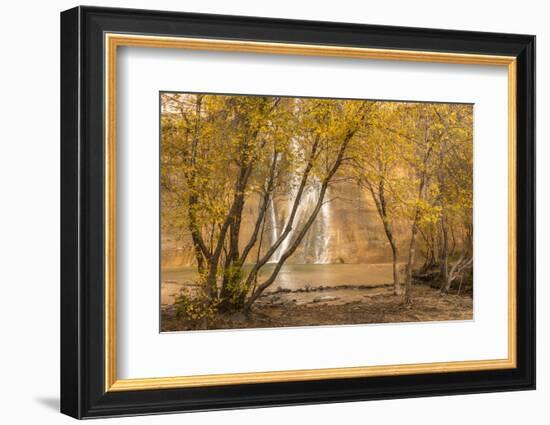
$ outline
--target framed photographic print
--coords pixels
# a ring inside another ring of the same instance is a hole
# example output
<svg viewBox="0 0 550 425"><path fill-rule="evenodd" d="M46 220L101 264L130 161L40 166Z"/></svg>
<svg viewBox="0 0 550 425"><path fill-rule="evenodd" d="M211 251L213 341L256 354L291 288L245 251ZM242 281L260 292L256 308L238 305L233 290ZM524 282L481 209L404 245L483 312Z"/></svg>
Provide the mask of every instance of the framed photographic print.
<svg viewBox="0 0 550 425"><path fill-rule="evenodd" d="M61 368L61 412L79 418L532 389L535 385L535 329L534 36L87 7L78 7L61 13L61 191L62 195Z"/></svg>

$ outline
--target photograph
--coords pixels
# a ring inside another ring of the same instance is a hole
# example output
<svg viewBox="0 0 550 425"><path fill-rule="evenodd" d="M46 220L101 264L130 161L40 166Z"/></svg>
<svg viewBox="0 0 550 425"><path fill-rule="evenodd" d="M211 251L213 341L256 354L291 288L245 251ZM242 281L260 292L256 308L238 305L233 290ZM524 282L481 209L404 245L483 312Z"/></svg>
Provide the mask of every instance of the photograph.
<svg viewBox="0 0 550 425"><path fill-rule="evenodd" d="M474 104L410 101L160 91L160 332L391 323L473 320L474 277L473 250L473 136Z"/></svg>

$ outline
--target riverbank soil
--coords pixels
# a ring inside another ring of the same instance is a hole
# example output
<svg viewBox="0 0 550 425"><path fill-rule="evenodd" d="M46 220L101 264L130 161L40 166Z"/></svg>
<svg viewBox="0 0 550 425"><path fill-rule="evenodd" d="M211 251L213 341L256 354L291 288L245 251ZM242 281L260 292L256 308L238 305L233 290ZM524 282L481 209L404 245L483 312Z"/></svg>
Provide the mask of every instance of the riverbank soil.
<svg viewBox="0 0 550 425"><path fill-rule="evenodd" d="M441 294L439 290L426 285L414 285L412 289L413 304L409 308L403 304L401 295L393 295L391 286L383 285L369 288L357 287L314 288L300 291L275 291L260 298L248 315L237 313L229 315L219 315L205 323L198 325L177 317L174 305L163 305L161 311L161 331L180 331L187 330L265 328L326 325L417 322L460 320L473 320L473 299L471 293L457 294Z"/></svg>

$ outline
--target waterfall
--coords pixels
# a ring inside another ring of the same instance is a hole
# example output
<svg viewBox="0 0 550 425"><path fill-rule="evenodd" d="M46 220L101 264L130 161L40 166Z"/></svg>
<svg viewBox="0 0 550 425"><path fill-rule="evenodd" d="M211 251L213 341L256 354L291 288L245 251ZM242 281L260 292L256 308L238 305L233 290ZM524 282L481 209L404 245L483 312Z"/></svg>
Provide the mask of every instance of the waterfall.
<svg viewBox="0 0 550 425"><path fill-rule="evenodd" d="M326 264L330 262L330 255L329 251L331 215L330 204L327 200L329 191L327 190L323 204L313 224L310 228L306 237L297 251L302 253L303 262L308 262L316 264ZM313 211L320 195L321 182L314 176L312 184L304 190L296 212L291 230L269 261L271 263L278 262L283 254L289 248L309 216ZM302 175L298 170L290 175L290 187L285 206L285 216L278 227L276 207L276 202L272 199L270 205L271 239L272 244L278 239L285 228L298 192ZM297 156L301 153L301 149L296 139L292 139L292 148Z"/></svg>
<svg viewBox="0 0 550 425"><path fill-rule="evenodd" d="M325 264L330 263L330 257L329 248L331 228L330 227L331 219L331 215L330 202L327 202L326 200L328 196L328 189L325 195L325 199L320 211L321 221L323 227L321 248L320 255L316 258L316 263L321 264Z"/></svg>
<svg viewBox="0 0 550 425"><path fill-rule="evenodd" d="M317 216L315 221L308 231L308 237L303 240L298 252L301 252L305 262L317 264L326 264L330 262L329 243L330 245L330 228L331 216L330 203L326 202L328 193L327 191L324 202ZM289 248L309 216L313 211L320 195L321 185L319 181L315 181L311 188L306 189L302 195L301 201L297 209L293 223L292 229L272 256L269 261L270 263L278 262L285 251ZM285 215L282 226L277 226L277 216L275 202L271 201L269 210L271 229L271 243L274 243L280 236L285 227L290 215L294 201L297 195L298 185L293 184L289 195L286 200L285 211Z"/></svg>

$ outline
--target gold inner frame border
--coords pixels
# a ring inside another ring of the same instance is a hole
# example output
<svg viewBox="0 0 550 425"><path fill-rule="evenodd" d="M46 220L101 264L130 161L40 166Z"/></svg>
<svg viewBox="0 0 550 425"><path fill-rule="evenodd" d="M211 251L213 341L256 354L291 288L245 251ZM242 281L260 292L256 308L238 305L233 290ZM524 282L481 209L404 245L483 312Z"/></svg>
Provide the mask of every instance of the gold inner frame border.
<svg viewBox="0 0 550 425"><path fill-rule="evenodd" d="M104 373L105 391L127 391L210 386L349 378L405 375L425 373L442 373L506 369L515 368L517 364L516 351L517 326L516 317L516 261L517 245L516 222L516 147L517 143L516 122L516 94L517 78L515 57L456 53L348 47L324 45L296 44L155 36L106 33L104 37L105 57L104 69L105 75L104 95L105 100L104 133L105 161L105 259L104 287L105 291L105 368ZM117 263L116 244L116 152L117 51L120 46L259 53L268 54L316 56L400 61L503 66L507 68L508 80L508 357L504 359L351 367L244 373L122 379L117 379L116 268Z"/></svg>

